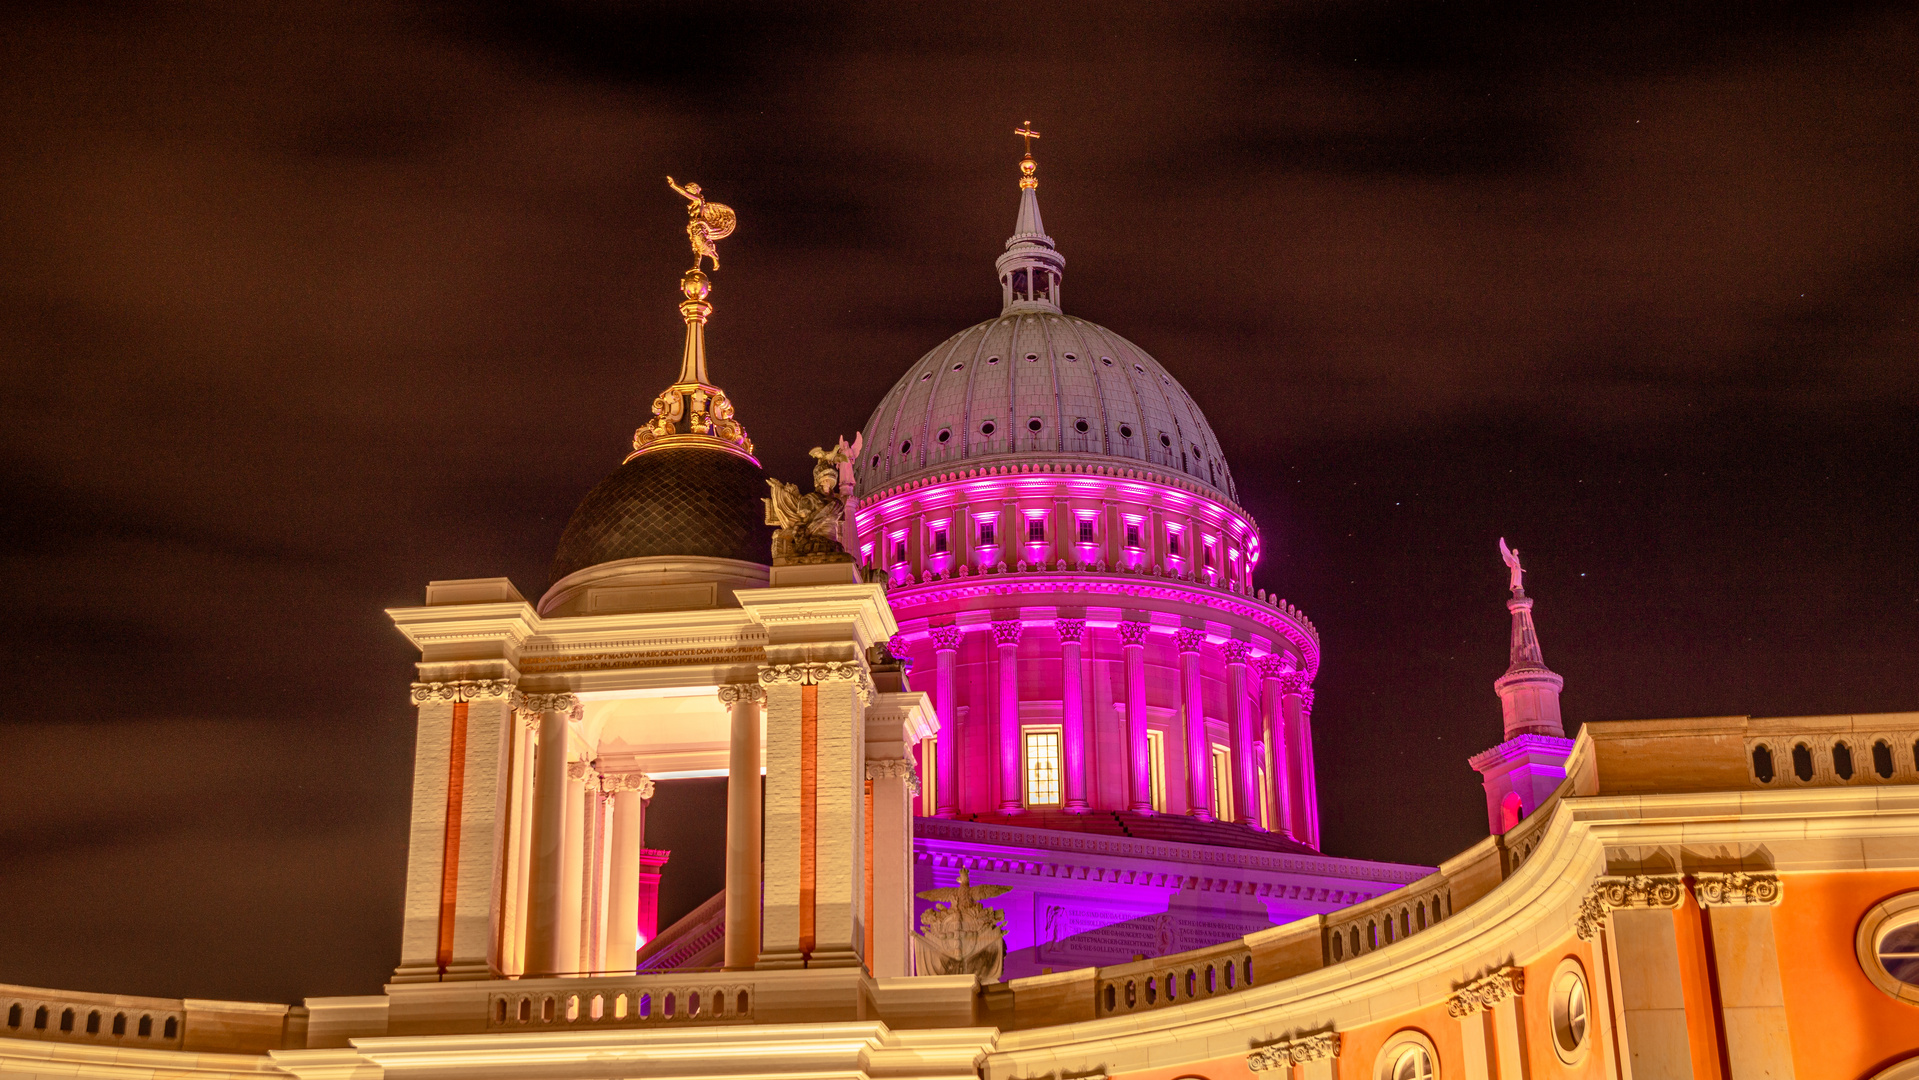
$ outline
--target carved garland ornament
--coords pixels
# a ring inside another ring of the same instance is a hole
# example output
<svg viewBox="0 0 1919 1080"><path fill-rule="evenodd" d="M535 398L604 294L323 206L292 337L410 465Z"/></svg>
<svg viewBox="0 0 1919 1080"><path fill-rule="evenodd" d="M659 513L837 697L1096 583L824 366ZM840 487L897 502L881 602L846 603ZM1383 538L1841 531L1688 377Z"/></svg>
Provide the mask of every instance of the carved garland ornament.
<svg viewBox="0 0 1919 1080"><path fill-rule="evenodd" d="M1782 886L1777 874L1733 872L1729 873L1701 873L1695 876L1693 891L1699 904L1704 906L1777 905L1781 900Z"/></svg>
<svg viewBox="0 0 1919 1080"><path fill-rule="evenodd" d="M510 697L514 692L514 684L510 679L413 683L411 689L411 700L416 705L438 702L463 702Z"/></svg>
<svg viewBox="0 0 1919 1080"><path fill-rule="evenodd" d="M1448 1002L1448 1015L1459 1018L1490 1009L1502 1001L1523 995L1524 986L1524 970L1517 967L1508 967L1486 975L1458 989Z"/></svg>
<svg viewBox="0 0 1919 1080"><path fill-rule="evenodd" d="M1247 1057L1247 1064L1252 1071L1261 1072L1288 1068L1292 1065L1339 1057L1341 1047L1341 1035L1337 1031L1330 1030L1297 1037L1254 1049Z"/></svg>
<svg viewBox="0 0 1919 1080"><path fill-rule="evenodd" d="M915 795L920 794L922 789L920 779L914 762L909 758L868 760L865 764L865 776L867 780L896 779L904 781L910 792Z"/></svg>
<svg viewBox="0 0 1919 1080"><path fill-rule="evenodd" d="M1601 877L1595 881L1587 897L1582 901L1580 913L1576 919L1575 931L1580 940L1591 941L1603 926L1609 911L1621 908L1673 908L1680 904L1683 893L1683 879L1678 876L1635 875L1627 877Z"/></svg>

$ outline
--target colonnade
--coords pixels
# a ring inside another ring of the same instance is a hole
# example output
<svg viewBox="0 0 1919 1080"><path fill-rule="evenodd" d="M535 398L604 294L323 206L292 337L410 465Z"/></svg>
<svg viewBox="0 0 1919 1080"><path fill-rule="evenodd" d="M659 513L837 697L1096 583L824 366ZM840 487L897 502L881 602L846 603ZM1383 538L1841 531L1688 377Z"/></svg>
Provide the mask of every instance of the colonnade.
<svg viewBox="0 0 1919 1080"><path fill-rule="evenodd" d="M1256 656L1250 642L1226 641L1216 647L1226 669L1228 748L1232 764L1230 815L1216 804L1202 670L1207 635L1198 628L1179 628L1170 635L1179 674L1175 730L1185 743L1184 777L1162 777L1164 784L1182 783L1189 816L1206 821L1228 818L1262 829L1262 795L1267 796L1271 830L1316 848L1318 827L1309 718L1313 691L1306 676L1286 656ZM1024 812L1026 754L1021 717L1019 646L1026 624L1018 618L1000 618L978 629L991 633L998 667L990 693L999 727L989 757L998 776L999 796L991 808L1008 815ZM1125 786L1124 810L1154 813L1152 749L1147 701L1147 646L1168 640L1145 621L1129 620L1116 624L1122 662ZM1084 618L1059 617L1052 624L1060 640L1061 810L1082 813L1094 809L1088 791L1090 725L1086 713L1084 644L1088 628ZM969 628L946 624L928 628L934 654L933 691L939 725L934 756L935 815L950 818L961 814L958 656Z"/></svg>

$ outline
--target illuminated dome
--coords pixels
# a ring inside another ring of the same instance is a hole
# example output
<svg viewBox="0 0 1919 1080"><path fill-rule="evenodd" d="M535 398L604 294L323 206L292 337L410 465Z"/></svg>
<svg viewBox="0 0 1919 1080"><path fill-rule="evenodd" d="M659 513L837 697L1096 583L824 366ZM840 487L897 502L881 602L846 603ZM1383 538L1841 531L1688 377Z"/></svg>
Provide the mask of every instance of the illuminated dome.
<svg viewBox="0 0 1919 1080"><path fill-rule="evenodd" d="M1231 478L1213 431L1186 390L1141 348L1105 327L1029 301L962 331L929 352L898 381L866 424L859 470L860 491L872 492L920 477L961 468L1015 462L1123 459L1123 465L1203 484L1237 502Z"/></svg>

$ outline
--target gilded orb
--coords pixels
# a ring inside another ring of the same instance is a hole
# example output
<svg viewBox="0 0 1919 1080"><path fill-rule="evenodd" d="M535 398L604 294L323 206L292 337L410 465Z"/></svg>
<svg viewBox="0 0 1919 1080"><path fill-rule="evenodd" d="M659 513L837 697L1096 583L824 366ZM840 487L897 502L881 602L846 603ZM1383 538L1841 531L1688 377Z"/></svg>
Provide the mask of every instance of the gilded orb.
<svg viewBox="0 0 1919 1080"><path fill-rule="evenodd" d="M710 294L711 284L707 276L699 269L694 269L687 272L682 279L682 292L689 300L703 300Z"/></svg>

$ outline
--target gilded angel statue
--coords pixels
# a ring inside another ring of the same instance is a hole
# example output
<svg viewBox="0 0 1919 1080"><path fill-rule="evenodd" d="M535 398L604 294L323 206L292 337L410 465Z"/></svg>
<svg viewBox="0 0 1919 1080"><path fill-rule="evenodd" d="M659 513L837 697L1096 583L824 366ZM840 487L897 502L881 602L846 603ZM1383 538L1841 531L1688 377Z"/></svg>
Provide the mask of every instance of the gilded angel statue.
<svg viewBox="0 0 1919 1080"><path fill-rule="evenodd" d="M840 542L847 498L841 488L841 465L849 459L842 445L830 451L816 446L809 452L816 462L812 471L815 491L803 494L797 485L769 478L770 495L765 500L767 524L779 527L773 539L773 556L777 562L834 562L852 560Z"/></svg>
<svg viewBox="0 0 1919 1080"><path fill-rule="evenodd" d="M711 258L713 271L718 271L717 247L714 242L731 234L735 229L737 221L735 212L731 207L706 200L698 183L690 183L682 187L669 176L667 180L671 188L689 200L687 232L695 255L695 270L699 269L703 258Z"/></svg>

